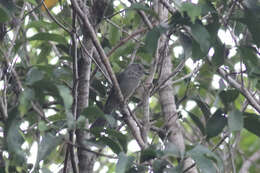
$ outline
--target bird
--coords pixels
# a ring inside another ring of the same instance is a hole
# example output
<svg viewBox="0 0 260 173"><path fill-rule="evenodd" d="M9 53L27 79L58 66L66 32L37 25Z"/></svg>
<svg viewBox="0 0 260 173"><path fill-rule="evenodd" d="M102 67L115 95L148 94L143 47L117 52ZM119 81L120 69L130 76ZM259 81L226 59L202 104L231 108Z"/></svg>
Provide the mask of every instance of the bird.
<svg viewBox="0 0 260 173"><path fill-rule="evenodd" d="M135 63L131 63L133 64L128 65L125 70L118 75L117 79L123 96L126 102L128 101L135 91L140 84L142 79L145 74L145 70L142 64ZM114 111L118 109L119 109L120 104L116 91L114 87L113 86L106 101L104 108L104 114L110 114ZM106 120L104 117L100 117L91 125L90 129L91 129L98 127L102 127L106 125Z"/></svg>

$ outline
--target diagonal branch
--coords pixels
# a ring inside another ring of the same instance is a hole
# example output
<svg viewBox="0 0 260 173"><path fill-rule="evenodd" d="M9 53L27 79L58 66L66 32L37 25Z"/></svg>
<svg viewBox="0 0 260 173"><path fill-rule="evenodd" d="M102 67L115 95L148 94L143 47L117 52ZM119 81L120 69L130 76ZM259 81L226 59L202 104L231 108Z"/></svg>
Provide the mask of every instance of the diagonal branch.
<svg viewBox="0 0 260 173"><path fill-rule="evenodd" d="M119 100L120 106L122 108L123 112L126 116L126 120L133 134L139 145L143 148L145 147L145 145L141 137L140 131L137 130L138 128L135 123L133 119L129 116L129 113L127 109L124 104L124 98L121 91L116 77L114 72L113 71L108 58L97 37L93 27L88 19L80 8L78 2L75 0L71 0L72 5L75 10L83 22L83 23L89 34L89 35L99 54L101 59L105 66L113 84Z"/></svg>
<svg viewBox="0 0 260 173"><path fill-rule="evenodd" d="M252 95L249 90L248 90L244 87L237 81L230 76L228 74L224 69L220 68L217 70L219 74L220 75L232 86L241 92L246 98L249 102L255 109L259 114L260 112L260 105L257 101Z"/></svg>

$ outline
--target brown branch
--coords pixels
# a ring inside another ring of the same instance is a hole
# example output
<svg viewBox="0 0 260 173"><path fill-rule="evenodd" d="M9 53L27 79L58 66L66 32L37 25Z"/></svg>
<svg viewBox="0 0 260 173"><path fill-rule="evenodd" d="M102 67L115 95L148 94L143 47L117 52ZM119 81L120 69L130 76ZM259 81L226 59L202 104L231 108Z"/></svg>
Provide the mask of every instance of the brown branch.
<svg viewBox="0 0 260 173"><path fill-rule="evenodd" d="M120 104L122 109L127 116L128 123L132 131L134 136L141 147L142 148L146 147L145 146L144 143L139 136L140 136L140 134L137 130L136 132L136 125L129 115L129 114L128 110L123 107L125 107L124 102L124 98L121 91L116 77L113 71L107 56L99 41L97 37L93 27L88 19L80 8L78 2L75 0L71 0L73 7L83 22L85 27L88 31L89 35L93 42L96 48L99 53L101 59L105 66L114 86Z"/></svg>
<svg viewBox="0 0 260 173"><path fill-rule="evenodd" d="M114 51L123 45L128 41L138 35L148 30L148 28L142 28L138 30L133 33L127 37L121 40L117 45L113 47L107 55L107 57L110 57Z"/></svg>
<svg viewBox="0 0 260 173"><path fill-rule="evenodd" d="M173 16L176 11L171 5L168 1L164 0L160 0L160 1L168 10Z"/></svg>
<svg viewBox="0 0 260 173"><path fill-rule="evenodd" d="M254 107L257 112L260 113L260 104L258 102L253 96L249 90L244 87L237 81L228 75L228 74L224 69L220 68L217 71L219 75L223 77L229 84L241 92L244 97L246 97L246 98L252 107Z"/></svg>
<svg viewBox="0 0 260 173"><path fill-rule="evenodd" d="M72 31L68 29L57 20L50 12L50 11L46 6L45 2L43 0L43 3L42 3L44 7L47 12L47 13L52 20L59 26L64 30L70 34L71 34Z"/></svg>
<svg viewBox="0 0 260 173"><path fill-rule="evenodd" d="M255 162L260 159L260 150L259 150L255 152L248 158L248 159L244 161L240 170L239 173L248 173L249 171L249 169L253 162Z"/></svg>
<svg viewBox="0 0 260 173"><path fill-rule="evenodd" d="M81 148L81 149L94 154L98 156L101 156L106 157L112 159L119 159L117 157L105 154L91 150L82 146L80 146L76 144L72 143L72 142L65 139L64 139L66 143L69 143L67 144L74 146L72 147L80 148Z"/></svg>

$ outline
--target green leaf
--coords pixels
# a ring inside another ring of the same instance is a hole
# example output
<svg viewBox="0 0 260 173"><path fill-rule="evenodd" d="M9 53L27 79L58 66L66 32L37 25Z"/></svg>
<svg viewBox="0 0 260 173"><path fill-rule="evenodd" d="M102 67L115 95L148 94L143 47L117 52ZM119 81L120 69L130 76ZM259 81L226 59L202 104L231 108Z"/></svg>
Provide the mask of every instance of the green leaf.
<svg viewBox="0 0 260 173"><path fill-rule="evenodd" d="M116 165L116 173L123 173L127 172L127 171L133 164L133 162L135 158L132 156L127 156L126 154L122 153L119 154L119 159Z"/></svg>
<svg viewBox="0 0 260 173"><path fill-rule="evenodd" d="M224 105L228 105L230 103L234 102L239 95L239 91L235 89L230 89L228 90L222 90L219 94L219 96Z"/></svg>
<svg viewBox="0 0 260 173"><path fill-rule="evenodd" d="M145 4L137 3L132 3L130 7L129 7L124 10L140 10L150 14L157 17L157 14L150 8L149 7L144 5Z"/></svg>
<svg viewBox="0 0 260 173"><path fill-rule="evenodd" d="M65 108L68 110L70 109L73 102L73 97L71 96L71 92L68 88L63 85L56 85L58 89L59 93L60 96L62 97Z"/></svg>
<svg viewBox="0 0 260 173"><path fill-rule="evenodd" d="M211 115L210 110L210 108L208 104L202 101L199 97L196 96L191 99L194 100L197 104L201 110L206 120L208 120Z"/></svg>
<svg viewBox="0 0 260 173"><path fill-rule="evenodd" d="M153 170L153 172L156 173L160 173L165 172L165 168L167 168L168 163L169 165L168 161L164 160L156 160L154 161L153 162L153 166L152 164Z"/></svg>
<svg viewBox="0 0 260 173"><path fill-rule="evenodd" d="M166 173L183 173L183 168L182 167L178 165L177 167L167 168L165 169ZM160 173L161 173L161 172L160 171Z"/></svg>
<svg viewBox="0 0 260 173"><path fill-rule="evenodd" d="M31 107L30 101L31 101L35 98L35 94L34 90L33 90L30 88L25 87L23 92L22 92L20 97L19 98L19 111L21 115L22 116L26 114L27 112Z"/></svg>
<svg viewBox="0 0 260 173"><path fill-rule="evenodd" d="M10 20L10 17L8 13L5 8L4 9L1 5L0 7L0 22L3 23L4 23Z"/></svg>
<svg viewBox="0 0 260 173"><path fill-rule="evenodd" d="M127 152L127 148L128 142L127 144L128 140L127 136L121 133L120 132L113 129L109 129L105 131L107 132L106 133L110 135L110 137L112 137L116 139L119 143L122 148L122 149L126 154Z"/></svg>
<svg viewBox="0 0 260 173"><path fill-rule="evenodd" d="M210 35L206 29L205 27L198 23L196 23L191 25L191 33L193 37L200 46L201 51L205 54L207 54L211 45L210 41L211 39Z"/></svg>
<svg viewBox="0 0 260 173"><path fill-rule="evenodd" d="M192 40L192 57L190 57L194 60L199 60L203 58L204 56L205 58L206 53L202 51L200 46L198 42L193 39Z"/></svg>
<svg viewBox="0 0 260 173"><path fill-rule="evenodd" d="M120 39L122 35L121 31L119 29L112 25L109 25L109 34L108 38L109 36L109 41L113 47L116 43L118 43L118 42Z"/></svg>
<svg viewBox="0 0 260 173"><path fill-rule="evenodd" d="M44 132L49 129L45 122L44 121L40 121L38 124L38 128L40 132Z"/></svg>
<svg viewBox="0 0 260 173"><path fill-rule="evenodd" d="M153 55L157 48L158 43L158 39L159 39L161 34L165 32L167 29L161 26L157 26L155 27L147 33L145 40L145 45L144 50L145 48L146 52Z"/></svg>
<svg viewBox="0 0 260 173"><path fill-rule="evenodd" d="M260 25L259 16L255 15L254 12L246 8L244 10L244 17L241 19L239 20L243 23L246 24L250 32L255 43L259 48L260 45L260 39L259 35ZM259 11L260 7L258 10Z"/></svg>
<svg viewBox="0 0 260 173"><path fill-rule="evenodd" d="M140 162L142 163L146 161L148 161L157 157L157 152L154 146L150 146L150 147L145 149L141 151Z"/></svg>
<svg viewBox="0 0 260 173"><path fill-rule="evenodd" d="M207 148L201 145L197 145L192 149L187 152L187 156L188 154L196 163L200 169L201 171L201 173L210 173L223 172L223 165L221 161L216 154L212 152ZM215 167L212 162L213 161L217 163L217 166ZM216 167L219 169L218 171L216 168Z"/></svg>
<svg viewBox="0 0 260 173"><path fill-rule="evenodd" d="M65 44L67 43L66 39L62 36L57 34L43 33L38 33L28 39L30 41L38 40L43 41L53 41L61 44Z"/></svg>
<svg viewBox="0 0 260 173"><path fill-rule="evenodd" d="M13 157L17 163L17 164L21 165L25 163L26 162L25 153L22 149L21 147L24 142L24 139L21 134L23 133L20 130L20 126L21 122L19 119L19 114L17 110L18 109L15 109L8 113L9 116L5 126L6 128L5 130L7 134L6 139L7 146L8 150L8 152L13 153Z"/></svg>
<svg viewBox="0 0 260 173"><path fill-rule="evenodd" d="M164 155L168 156L172 156L177 158L181 158L182 153L181 152L179 148L175 144L171 143L167 143L164 150L163 151Z"/></svg>
<svg viewBox="0 0 260 173"><path fill-rule="evenodd" d="M192 40L191 36L190 36L187 34L180 32L179 35L179 40L183 48L184 52L184 58L188 58L191 57L192 53Z"/></svg>
<svg viewBox="0 0 260 173"><path fill-rule="evenodd" d="M195 4L187 2L185 2L181 4L181 6L180 11L182 12L186 12L191 19L192 23L195 23L196 18L198 18L201 14L202 10L200 5L199 4Z"/></svg>
<svg viewBox="0 0 260 173"><path fill-rule="evenodd" d="M200 130L203 135L205 135L205 129L203 124L198 117L194 114L190 112L188 112L189 115L196 125Z"/></svg>
<svg viewBox="0 0 260 173"><path fill-rule="evenodd" d="M37 168L38 166L38 165L41 160L45 160L47 156L49 156L54 149L62 142L62 137L60 136L56 136L51 133L46 133L42 138L42 139L39 145L38 150L36 165Z"/></svg>
<svg viewBox="0 0 260 173"><path fill-rule="evenodd" d="M42 80L44 76L45 73L37 68L38 67L32 67L28 72L26 76L26 80L25 81L27 85L31 85L38 81Z"/></svg>
<svg viewBox="0 0 260 173"><path fill-rule="evenodd" d="M37 5L37 2L34 0L24 0L28 2L29 2L34 5Z"/></svg>
<svg viewBox="0 0 260 173"><path fill-rule="evenodd" d="M228 116L228 126L231 131L238 131L242 130L244 122L242 111L241 113L239 110L235 109L233 110L232 110Z"/></svg>
<svg viewBox="0 0 260 173"><path fill-rule="evenodd" d="M85 108L81 114L83 116L90 120L92 122L98 118L100 117L105 118L104 112L98 107L96 106L90 106L86 108Z"/></svg>
<svg viewBox="0 0 260 173"><path fill-rule="evenodd" d="M0 23L4 23L9 21L10 20L13 13L15 9L15 5L13 1L9 0L1 0L0 3Z"/></svg>
<svg viewBox="0 0 260 173"><path fill-rule="evenodd" d="M215 67L217 68L222 65L224 64L226 53L225 45L222 44L219 40L218 38L214 45L214 54L212 58L212 62Z"/></svg>
<svg viewBox="0 0 260 173"><path fill-rule="evenodd" d="M244 113L244 128L251 132L252 133L258 136L259 138L260 136L260 116L256 114L250 113Z"/></svg>
<svg viewBox="0 0 260 173"><path fill-rule="evenodd" d="M113 140L108 137L103 136L101 137L100 138L98 142L100 142L110 147L113 152L117 154L121 153L122 152L123 152L120 146L117 142Z"/></svg>
<svg viewBox="0 0 260 173"><path fill-rule="evenodd" d="M246 65L247 70L249 75L249 77L254 77L259 78L260 74L259 66L258 66L260 62L259 61L258 57L257 56L257 50L255 48L251 47L246 47L240 46L239 49L241 55Z"/></svg>
<svg viewBox="0 0 260 173"><path fill-rule="evenodd" d="M207 138L211 138L216 136L220 133L221 133L224 127L226 126L227 122L227 118L223 115L223 111L220 109L218 109L209 119L206 123L206 130Z"/></svg>
<svg viewBox="0 0 260 173"><path fill-rule="evenodd" d="M39 47L41 50L41 51L37 59L37 63L46 63L47 65L48 61L48 55L50 55L52 49L52 45L48 44L50 43L45 42Z"/></svg>
<svg viewBox="0 0 260 173"><path fill-rule="evenodd" d="M86 125L87 121L85 117L83 116L79 116L76 121L76 124L77 128L82 129L84 129Z"/></svg>
<svg viewBox="0 0 260 173"><path fill-rule="evenodd" d="M36 28L38 30L43 29L43 28L49 31L52 30L59 28L59 26L54 22L49 22L41 20L36 20L38 21L32 21L26 25L26 27L27 29L32 28Z"/></svg>
<svg viewBox="0 0 260 173"><path fill-rule="evenodd" d="M42 169L41 167L41 172L44 173L53 173L47 168L43 167Z"/></svg>
<svg viewBox="0 0 260 173"><path fill-rule="evenodd" d="M126 55L131 54L136 44L132 42L129 42L125 44L117 49L111 56L113 56L110 58L114 59L117 58L121 56L125 56Z"/></svg>

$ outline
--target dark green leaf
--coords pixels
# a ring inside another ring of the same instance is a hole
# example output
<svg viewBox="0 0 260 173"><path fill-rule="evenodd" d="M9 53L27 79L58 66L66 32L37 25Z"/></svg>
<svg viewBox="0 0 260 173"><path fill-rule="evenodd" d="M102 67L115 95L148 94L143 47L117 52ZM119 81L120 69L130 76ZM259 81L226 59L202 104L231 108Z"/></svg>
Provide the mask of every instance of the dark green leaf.
<svg viewBox="0 0 260 173"><path fill-rule="evenodd" d="M215 166L213 165L212 161L216 162L218 170L218 171L222 172L223 170L223 165L221 161L216 154L212 152L207 148L201 145L197 145L192 149L187 152L187 155L191 156L191 157L196 163L200 169L202 173L212 173L217 172L217 170Z"/></svg>
<svg viewBox="0 0 260 173"><path fill-rule="evenodd" d="M238 131L242 130L244 122L242 111L241 113L239 110L235 109L233 110L232 110L228 116L228 126L231 131Z"/></svg>
<svg viewBox="0 0 260 173"><path fill-rule="evenodd" d="M133 42L129 42L125 44L117 49L111 56L112 56L111 58L113 59L118 58L118 57L127 55L132 53L133 50L136 45L136 44L133 43Z"/></svg>
<svg viewBox="0 0 260 173"><path fill-rule="evenodd" d="M257 79L260 75L259 64L260 63L259 60L257 56L257 52L255 48L250 47L246 47L240 46L239 49L242 57L246 65L247 70L249 75L249 77L257 77Z"/></svg>
<svg viewBox="0 0 260 173"><path fill-rule="evenodd" d="M27 29L32 28L37 28L35 29L40 30L44 28L45 29L49 31L55 29L59 28L59 26L54 22L49 22L41 20L36 20L38 21L31 21L26 27Z"/></svg>
<svg viewBox="0 0 260 173"><path fill-rule="evenodd" d="M180 166L176 166L178 167L168 168L165 169L166 173L183 173L183 168Z"/></svg>
<svg viewBox="0 0 260 173"><path fill-rule="evenodd" d="M244 113L244 128L251 132L252 133L258 136L259 138L260 136L260 116L256 114L250 113Z"/></svg>
<svg viewBox="0 0 260 173"><path fill-rule="evenodd" d="M222 90L219 94L219 96L224 105L228 105L230 103L234 102L239 95L239 91L235 89L230 89L228 90Z"/></svg>
<svg viewBox="0 0 260 173"><path fill-rule="evenodd" d="M144 5L140 3L132 3L130 7L129 7L124 10L140 10L153 15L156 16L158 15L152 10L152 9L147 6Z"/></svg>
<svg viewBox="0 0 260 173"><path fill-rule="evenodd" d="M226 56L226 52L225 45L222 44L219 40L218 38L214 45L214 54L212 58L212 62L215 67L217 68L225 63L224 62Z"/></svg>
<svg viewBox="0 0 260 173"><path fill-rule="evenodd" d="M144 49L150 54L153 55L157 48L158 40L161 34L165 32L167 29L161 26L157 26L155 27L147 33L145 40L145 45Z"/></svg>
<svg viewBox="0 0 260 173"><path fill-rule="evenodd" d="M99 142L100 142L110 147L113 152L117 154L118 154L122 152L123 152L119 144L115 141L107 137L103 136L101 138L100 136Z"/></svg>
<svg viewBox="0 0 260 173"><path fill-rule="evenodd" d="M164 155L168 156L172 156L177 158L181 158L182 152L181 154L179 147L172 143L167 143L163 152L164 154Z"/></svg>
<svg viewBox="0 0 260 173"><path fill-rule="evenodd" d="M24 90L21 94L21 95L19 99L19 111L22 116L26 113L27 113L27 112L31 106L30 101L32 101L35 97L35 95L34 90L33 90L30 88L26 88L28 87L24 88Z"/></svg>
<svg viewBox="0 0 260 173"><path fill-rule="evenodd" d="M41 172L44 173L52 173L49 169L44 167L45 168L41 168Z"/></svg>
<svg viewBox="0 0 260 173"><path fill-rule="evenodd" d="M3 23L7 22L10 18L10 16L9 16L7 11L5 10L6 9L0 6L0 22Z"/></svg>
<svg viewBox="0 0 260 173"><path fill-rule="evenodd" d="M128 140L126 135L124 135L118 131L112 129L108 129L107 131L106 129L106 133L110 135L110 137L112 137L116 139L118 141L122 148L125 153L127 153L127 144Z"/></svg>
<svg viewBox="0 0 260 173"><path fill-rule="evenodd" d="M191 99L194 100L197 104L201 110L206 120L208 120L211 114L210 112L210 108L208 104L202 101L199 97L196 96Z"/></svg>
<svg viewBox="0 0 260 173"><path fill-rule="evenodd" d="M100 117L105 118L104 112L98 107L96 106L89 106L88 108L84 109L82 113L80 114L84 116L91 121L93 121Z"/></svg>
<svg viewBox="0 0 260 173"><path fill-rule="evenodd" d="M28 2L29 2L34 5L37 5L37 2L34 0L24 0Z"/></svg>
<svg viewBox="0 0 260 173"><path fill-rule="evenodd" d="M211 45L210 40L211 40L210 36L208 32L205 28L205 27L198 23L196 23L191 25L191 33L193 37L200 46L201 51L205 54L207 54Z"/></svg>
<svg viewBox="0 0 260 173"><path fill-rule="evenodd" d="M255 15L254 12L248 9L244 9L244 19L243 17L240 21L245 24L246 24L248 28L251 33L253 39L255 43L259 48L260 44L260 36L259 38L260 23L259 16ZM260 7L258 10L259 11Z"/></svg>
<svg viewBox="0 0 260 173"><path fill-rule="evenodd" d="M11 16L13 13L15 9L15 5L13 1L9 0L1 0L0 3L0 23L4 23L10 20Z"/></svg>
<svg viewBox="0 0 260 173"><path fill-rule="evenodd" d="M45 122L44 121L40 121L38 124L38 128L40 132L44 132L49 129L49 128Z"/></svg>
<svg viewBox="0 0 260 173"><path fill-rule="evenodd" d="M57 48L65 53L70 56L71 54L71 52L69 51L71 51L69 46L67 45L61 44L57 44L56 46ZM72 61L72 57L68 57L70 58L70 61Z"/></svg>
<svg viewBox="0 0 260 173"><path fill-rule="evenodd" d="M157 149L156 151L155 147L151 146L150 147L145 149L141 151L140 162L142 163L149 160L156 158L157 154Z"/></svg>
<svg viewBox="0 0 260 173"><path fill-rule="evenodd" d="M167 167L168 163L166 160L156 160L152 163L154 164L152 165L154 173L160 173L164 172L165 168Z"/></svg>
<svg viewBox="0 0 260 173"><path fill-rule="evenodd" d="M38 67L32 67L28 72L26 76L26 84L31 85L38 81L42 80L44 76L45 73L37 68Z"/></svg>
<svg viewBox="0 0 260 173"><path fill-rule="evenodd" d="M47 133L43 136L38 148L39 148L37 156L37 160L36 165L38 165L41 160L45 160L47 156L51 154L51 153L62 141L62 137L60 136L56 136L51 133Z"/></svg>
<svg viewBox="0 0 260 173"><path fill-rule="evenodd" d="M206 130L207 138L211 138L216 136L220 133L221 133L223 129L226 125L227 123L227 119L224 115L222 110L220 109L218 109L209 119L206 123Z"/></svg>
<svg viewBox="0 0 260 173"><path fill-rule="evenodd" d="M109 36L109 41L113 47L116 43L118 43L118 42L120 39L122 35L121 31L116 27L112 25L109 25L109 33L110 31Z"/></svg>
<svg viewBox="0 0 260 173"><path fill-rule="evenodd" d="M41 48L40 46L41 51L37 59L37 63L43 63L43 62L47 64L48 62L48 56L50 53L52 49L52 45L51 45L46 42L44 42L41 46Z"/></svg>
<svg viewBox="0 0 260 173"><path fill-rule="evenodd" d="M9 152L14 154L13 156L17 164L21 165L26 162L25 154L21 147L24 142L24 139L21 134L22 134L19 127L21 123L21 122L19 119L19 114L17 110L15 109L10 112L9 111L9 115L6 126L7 129L5 129L7 133L6 139L7 147Z"/></svg>
<svg viewBox="0 0 260 173"><path fill-rule="evenodd" d="M180 11L182 12L186 12L191 19L192 23L194 23L196 19L196 18L200 16L202 11L201 6L199 4L195 4L187 2L185 2L181 4L181 6Z"/></svg>
<svg viewBox="0 0 260 173"><path fill-rule="evenodd" d="M66 87L63 85L56 85L58 89L60 96L62 97L65 108L68 110L70 109L73 101L73 99L71 95L71 91Z"/></svg>
<svg viewBox="0 0 260 173"><path fill-rule="evenodd" d="M134 159L136 159L132 156L127 156L126 154L122 153L119 154L119 159L116 165L116 173L125 173L133 164Z"/></svg>
<svg viewBox="0 0 260 173"><path fill-rule="evenodd" d="M43 33L38 33L36 34L27 40L32 41L36 40L45 41L53 41L61 44L65 44L67 43L66 39L62 36L57 34Z"/></svg>
<svg viewBox="0 0 260 173"><path fill-rule="evenodd" d="M197 116L190 112L188 112L189 115L196 125L200 130L203 135L205 135L205 129L203 124Z"/></svg>
<svg viewBox="0 0 260 173"><path fill-rule="evenodd" d="M191 57L192 53L192 40L191 36L190 36L187 34L180 32L179 36L179 40L184 50L184 57L187 58Z"/></svg>
<svg viewBox="0 0 260 173"><path fill-rule="evenodd" d="M203 58L204 56L205 58L206 53L203 52L200 47L199 43L197 43L193 38L192 40L192 57L190 57L194 60L198 60Z"/></svg>

